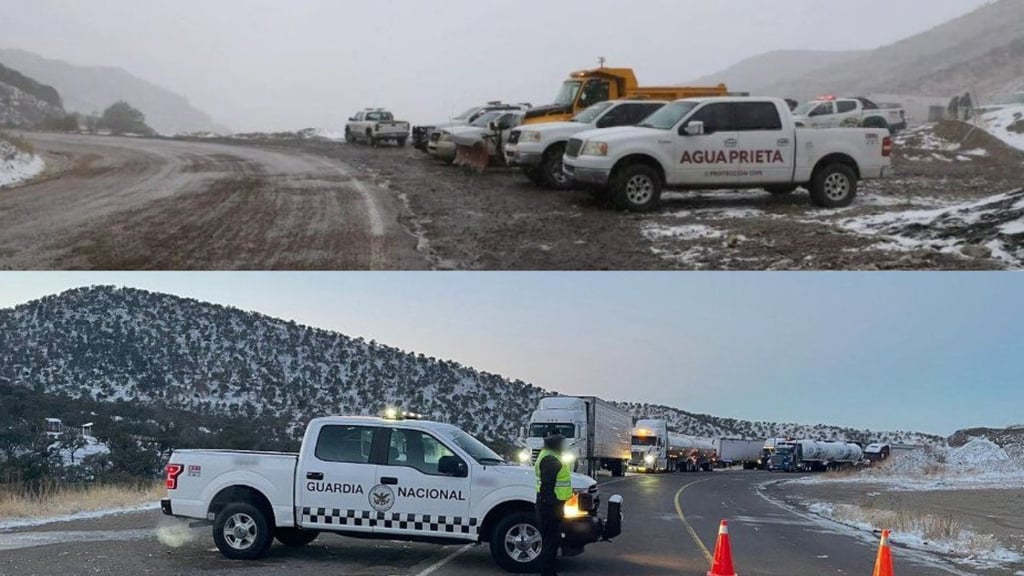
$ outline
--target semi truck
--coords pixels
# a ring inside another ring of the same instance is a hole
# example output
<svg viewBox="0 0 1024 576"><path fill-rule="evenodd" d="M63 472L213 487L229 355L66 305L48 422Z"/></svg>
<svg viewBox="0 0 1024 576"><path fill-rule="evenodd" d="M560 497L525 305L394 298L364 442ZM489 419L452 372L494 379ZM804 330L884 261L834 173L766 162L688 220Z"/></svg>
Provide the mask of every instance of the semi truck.
<svg viewBox="0 0 1024 576"><path fill-rule="evenodd" d="M527 112L524 124L529 124L566 121L586 109L596 104L611 100L628 99L646 99L670 101L684 98L722 96L730 94L726 85L699 87L676 86L660 87L641 87L633 70L629 68L606 68L602 63L599 68L574 72L562 85L553 104L535 107Z"/></svg>
<svg viewBox="0 0 1024 576"><path fill-rule="evenodd" d="M299 454L218 450L175 450L166 469L167 497L160 502L165 515L191 520L192 525L210 524L218 550L232 560L256 560L265 556L275 539L287 547L301 547L311 543L322 533L386 540L454 544L489 543L492 556L500 567L513 573L538 573L544 544L535 510L536 482L533 470L511 465L464 430L448 424L410 419L396 414L384 418L334 417L315 419L308 424ZM564 506L562 556L580 555L587 545L615 537L622 532L621 495L608 497L608 515L600 517L601 497L595 480L575 473L571 478L573 496Z"/></svg>
<svg viewBox="0 0 1024 576"><path fill-rule="evenodd" d="M678 452L671 451L667 421L659 419L641 419L636 422L632 430L631 455L628 469L639 472L649 472L658 473L676 470L678 465Z"/></svg>
<svg viewBox="0 0 1024 576"><path fill-rule="evenodd" d="M810 440L798 440L777 445L771 459L770 471L795 472L824 471L842 469L861 465L864 459L863 449L857 444L841 442L822 442Z"/></svg>
<svg viewBox="0 0 1024 576"><path fill-rule="evenodd" d="M594 396L576 397L544 397L531 417L526 441L531 463L535 461L543 446L545 435L551 430L556 430L566 439L564 457L574 470L594 477L600 469L608 470L615 476L624 476L631 456L632 415L607 402Z"/></svg>
<svg viewBox="0 0 1024 576"><path fill-rule="evenodd" d="M786 438L776 438L767 438L763 445L758 463L758 469L763 470L770 470L771 459L775 452L777 446L789 442L790 440Z"/></svg>
<svg viewBox="0 0 1024 576"><path fill-rule="evenodd" d="M756 469L764 443L760 440L752 440L729 438L718 438L714 440L717 457L717 464L721 466L730 466L741 465L746 469Z"/></svg>

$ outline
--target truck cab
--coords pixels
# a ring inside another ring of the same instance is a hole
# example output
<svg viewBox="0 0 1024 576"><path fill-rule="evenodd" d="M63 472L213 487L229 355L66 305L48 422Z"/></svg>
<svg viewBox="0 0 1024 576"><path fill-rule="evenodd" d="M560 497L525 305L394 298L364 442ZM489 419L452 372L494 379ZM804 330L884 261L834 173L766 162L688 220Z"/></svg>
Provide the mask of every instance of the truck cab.
<svg viewBox="0 0 1024 576"><path fill-rule="evenodd" d="M531 124L566 120L595 104L611 100L630 98L673 100L686 97L723 96L729 93L725 84L711 87L641 87L633 70L629 68L608 68L603 66L599 68L574 72L561 86L552 104L533 108L527 114L523 124Z"/></svg>
<svg viewBox="0 0 1024 576"><path fill-rule="evenodd" d="M897 106L884 107L864 97L848 98L837 98L833 96L824 96L798 106L793 112L795 121L798 127L821 128L860 127L884 128L893 133L906 129L907 125L905 110Z"/></svg>
<svg viewBox="0 0 1024 576"><path fill-rule="evenodd" d="M299 454L176 450L167 469L168 497L160 503L165 514L212 523L215 545L228 558L249 560L263 557L275 538L286 545L300 546L311 542L322 532L365 538L446 543L488 542L496 564L511 572L536 571L542 544L534 508L536 485L534 470L511 465L465 431L449 424L399 418L332 417L310 421ZM599 516L600 497L594 479L575 474L572 479L574 496L565 506L563 554L580 554L586 545L621 533L621 497L609 498L609 517Z"/></svg>
<svg viewBox="0 0 1024 576"><path fill-rule="evenodd" d="M536 411L532 413L526 443L531 462L535 462L537 456L543 447L545 434L552 429L557 430L566 439L563 459L576 470L593 476L603 469L610 471L613 476L625 476L630 457L630 437L632 422L630 414L597 397L549 397L541 399Z"/></svg>
<svg viewBox="0 0 1024 576"><path fill-rule="evenodd" d="M668 441L669 435L666 420L637 420L632 432L630 469L639 472L663 472L670 470Z"/></svg>

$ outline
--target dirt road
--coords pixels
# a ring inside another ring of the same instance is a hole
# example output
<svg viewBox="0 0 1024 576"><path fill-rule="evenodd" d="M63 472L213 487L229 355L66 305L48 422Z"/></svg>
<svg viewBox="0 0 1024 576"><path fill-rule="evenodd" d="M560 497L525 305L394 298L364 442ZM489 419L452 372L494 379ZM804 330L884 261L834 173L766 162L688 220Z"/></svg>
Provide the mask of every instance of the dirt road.
<svg viewBox="0 0 1024 576"><path fill-rule="evenodd" d="M970 127L955 125L929 128L902 136L895 155L895 177L864 183L854 206L839 210L813 209L805 191L779 198L758 190L668 194L661 211L642 215L620 213L582 191L554 192L534 188L517 170L496 167L482 174L438 163L417 150L369 147L277 136L257 139L194 142L52 135L28 135L50 161L55 177L34 185L0 192L0 269L265 269L646 270L961 270L1024 269L1024 191L1019 190L1024 172L1024 154ZM976 201L1004 196L979 207Z"/></svg>
<svg viewBox="0 0 1024 576"><path fill-rule="evenodd" d="M28 138L50 164L49 178L29 186L0 192L0 269L249 269L253 270L306 269L421 269L428 265L416 248L416 238L399 224L403 208L393 195L364 183L346 164L295 151L284 153L249 147L175 141L40 134L28 134Z"/></svg>

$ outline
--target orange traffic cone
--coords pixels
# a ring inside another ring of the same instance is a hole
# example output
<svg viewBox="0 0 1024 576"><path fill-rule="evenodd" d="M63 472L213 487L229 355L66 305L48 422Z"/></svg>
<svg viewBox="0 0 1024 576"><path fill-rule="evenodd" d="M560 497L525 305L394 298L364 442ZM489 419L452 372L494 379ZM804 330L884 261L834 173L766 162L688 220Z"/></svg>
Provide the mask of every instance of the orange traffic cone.
<svg viewBox="0 0 1024 576"><path fill-rule="evenodd" d="M874 576L894 576L894 569L892 555L889 541L891 530L885 530L882 532L881 543L874 572Z"/></svg>
<svg viewBox="0 0 1024 576"><path fill-rule="evenodd" d="M707 576L737 576L733 566L731 547L727 521L723 520L721 523L714 556L712 568Z"/></svg>

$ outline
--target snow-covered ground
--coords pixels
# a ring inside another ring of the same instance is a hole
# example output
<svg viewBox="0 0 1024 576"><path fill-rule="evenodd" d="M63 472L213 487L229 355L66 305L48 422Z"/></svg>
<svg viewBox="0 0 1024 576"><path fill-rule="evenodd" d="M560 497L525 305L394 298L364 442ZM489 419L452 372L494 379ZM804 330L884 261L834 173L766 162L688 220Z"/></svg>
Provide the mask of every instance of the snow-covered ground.
<svg viewBox="0 0 1024 576"><path fill-rule="evenodd" d="M1024 150L1024 105L1013 105L983 114L979 120L978 125L997 138L1017 149Z"/></svg>
<svg viewBox="0 0 1024 576"><path fill-rule="evenodd" d="M45 170L45 163L39 156L23 152L5 139L0 138L0 188L16 185L36 177Z"/></svg>
<svg viewBox="0 0 1024 576"><path fill-rule="evenodd" d="M1024 190L1017 190L972 202L935 209L894 212L855 217L840 221L839 227L863 235L877 237L881 242L878 247L883 249L908 251L924 249L932 249L954 254L966 251L987 252L981 256L1003 261L1011 268L1024 269Z"/></svg>
<svg viewBox="0 0 1024 576"><path fill-rule="evenodd" d="M906 491L1019 488L1024 482L1024 460L1013 457L1003 448L984 438L976 438L962 446L953 448L948 446L927 448L896 455L886 464L851 475L837 478L823 475L806 477L792 481L799 484L815 484L835 482L877 484L882 485L893 491Z"/></svg>
<svg viewBox="0 0 1024 576"><path fill-rule="evenodd" d="M953 519L926 515L912 516L886 510L868 509L846 504L833 504L817 502L809 504L808 509L811 513L861 531L872 533L898 524L903 527L892 532L892 542L912 549L943 554L954 558L960 563L981 569L1024 562L1024 556L1003 546L992 536L978 534L961 526Z"/></svg>

